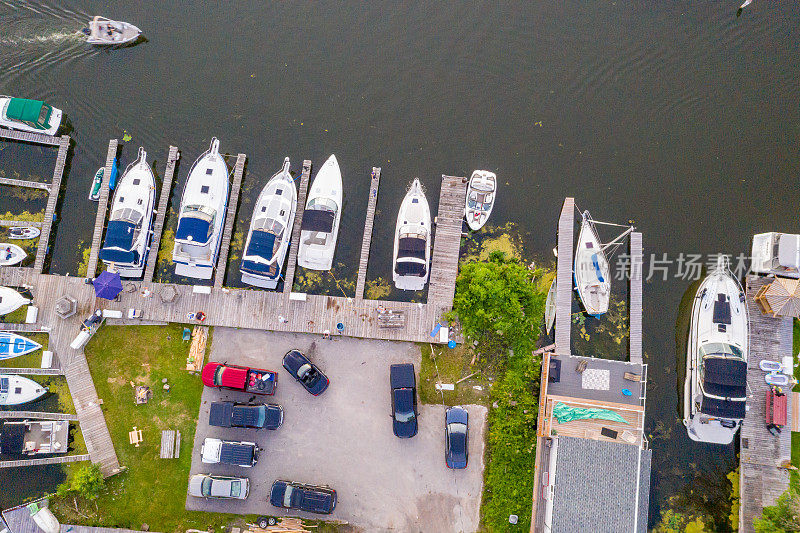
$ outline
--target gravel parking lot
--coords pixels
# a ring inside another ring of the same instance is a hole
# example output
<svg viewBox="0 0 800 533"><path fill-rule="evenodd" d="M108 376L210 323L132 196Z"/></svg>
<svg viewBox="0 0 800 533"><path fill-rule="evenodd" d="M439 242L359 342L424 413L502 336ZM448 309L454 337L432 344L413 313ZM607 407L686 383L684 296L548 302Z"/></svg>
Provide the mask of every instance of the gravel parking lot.
<svg viewBox="0 0 800 533"><path fill-rule="evenodd" d="M427 405L420 408L419 434L411 439L398 439L393 435L389 389L389 364L412 361L419 372L420 354L415 344L336 337L327 341L318 336L220 328L215 328L210 359L274 370L280 373L276 395L258 398L283 405L285 416L283 427L276 431L208 427L208 415L211 401L227 399L247 403L251 394L204 388L193 452L191 473L209 473L247 476L252 484L247 501L207 500L187 496L186 507L190 510L247 514L298 515L271 506L267 499L271 483L277 478L330 486L338 491L338 504L331 519L341 520L368 531L473 532L478 526L483 470L483 445L486 411L483 406L468 406L470 417L469 465L466 470L452 471L444 463L444 407ZM258 463L252 469L202 464L199 450L205 437L256 442L262 450ZM300 348L326 373L332 382L328 390L317 398L310 395L281 367L282 356L291 348ZM321 516L298 514L310 518Z"/></svg>

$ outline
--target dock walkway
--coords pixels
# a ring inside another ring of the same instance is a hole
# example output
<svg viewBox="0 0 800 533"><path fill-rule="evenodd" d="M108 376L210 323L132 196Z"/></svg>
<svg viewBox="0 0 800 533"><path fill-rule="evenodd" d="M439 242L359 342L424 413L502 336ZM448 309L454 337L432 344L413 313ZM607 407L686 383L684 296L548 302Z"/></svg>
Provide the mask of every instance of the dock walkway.
<svg viewBox="0 0 800 533"><path fill-rule="evenodd" d="M629 304L630 308L629 345L629 357L631 362L641 364L643 363L642 342L642 287L643 281L642 266L643 262L642 233L638 232L632 232L630 239L630 280Z"/></svg>
<svg viewBox="0 0 800 533"><path fill-rule="evenodd" d="M221 288L225 279L226 269L232 235L237 212L238 202L246 159L246 154L238 154L234 169L234 174L226 214L225 224L214 278L214 288Z"/></svg>
<svg viewBox="0 0 800 533"><path fill-rule="evenodd" d="M63 371L58 368L8 368L4 367L0 369L3 374L18 375L63 375Z"/></svg>
<svg viewBox="0 0 800 533"><path fill-rule="evenodd" d="M571 322L573 275L574 221L575 204L573 198L567 197L564 202L558 224L558 250L556 284L556 303L555 334L556 354L571 354Z"/></svg>
<svg viewBox="0 0 800 533"><path fill-rule="evenodd" d="M39 412L29 411L0 411L0 419L8 419L53 420L58 420L77 421L78 419L77 415L73 414L63 413Z"/></svg>
<svg viewBox="0 0 800 533"><path fill-rule="evenodd" d="M466 195L467 178L443 175L435 228L431 268L427 301L429 306L451 307L455 289L461 241Z"/></svg>
<svg viewBox="0 0 800 533"><path fill-rule="evenodd" d="M13 460L8 460L0 461L0 468L15 468L29 466L36 466L86 461L90 460L90 455L86 454L81 455L69 455L40 458Z"/></svg>
<svg viewBox="0 0 800 533"><path fill-rule="evenodd" d="M62 179L71 141L69 136L63 136L57 139L59 148L50 185L48 200L46 206L37 247L37 252L34 264L34 268L39 272L43 271L47 252L49 248L49 244L52 225L55 218L55 211L60 191ZM47 142L43 141L46 144L51 144L48 138Z"/></svg>
<svg viewBox="0 0 800 533"><path fill-rule="evenodd" d="M149 282L153 280L155 270L158 260L158 253L163 232L163 227L167 214L176 165L180 155L176 146L170 146L168 156L166 168L162 184L156 216L153 226L153 234L151 240L143 281Z"/></svg>
<svg viewBox="0 0 800 533"><path fill-rule="evenodd" d="M27 188L32 188L44 190L50 192L52 186L48 183L40 182L14 179L10 178L0 177L0 185L15 186Z"/></svg>
<svg viewBox="0 0 800 533"><path fill-rule="evenodd" d="M366 280L367 271L374 221L381 171L381 167L373 167L371 174L371 182L364 229L355 294L356 299L363 299Z"/></svg>
<svg viewBox="0 0 800 533"><path fill-rule="evenodd" d="M112 139L109 143L105 168L102 180L94 229L89 259L87 265L86 278L94 278L96 274L99 253L101 245L110 195L109 180L112 170L113 164L117 154L118 144L118 139Z"/></svg>
<svg viewBox="0 0 800 533"><path fill-rule="evenodd" d="M284 278L284 288L283 292L287 299L292 290L294 277L296 271L297 259L298 254L302 220L306 202L312 164L311 160L304 160L303 163L300 182L297 193L298 197L297 206L292 231L289 253L289 258Z"/></svg>

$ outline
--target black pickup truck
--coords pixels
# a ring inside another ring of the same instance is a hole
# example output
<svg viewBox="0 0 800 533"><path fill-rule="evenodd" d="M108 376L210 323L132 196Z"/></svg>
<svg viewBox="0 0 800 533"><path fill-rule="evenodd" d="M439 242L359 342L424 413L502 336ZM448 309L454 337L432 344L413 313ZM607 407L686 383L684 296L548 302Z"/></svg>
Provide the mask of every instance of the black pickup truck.
<svg viewBox="0 0 800 533"><path fill-rule="evenodd" d="M233 427L275 430L282 426L283 418L283 411L281 406L276 404L247 404L226 401L222 402L213 402L210 407L209 420L209 425L220 427Z"/></svg>
<svg viewBox="0 0 800 533"><path fill-rule="evenodd" d="M416 387L415 373L413 364L407 363L405 364L395 364L390 366L390 377L393 429L395 436L402 438L410 438L416 435L418 429Z"/></svg>

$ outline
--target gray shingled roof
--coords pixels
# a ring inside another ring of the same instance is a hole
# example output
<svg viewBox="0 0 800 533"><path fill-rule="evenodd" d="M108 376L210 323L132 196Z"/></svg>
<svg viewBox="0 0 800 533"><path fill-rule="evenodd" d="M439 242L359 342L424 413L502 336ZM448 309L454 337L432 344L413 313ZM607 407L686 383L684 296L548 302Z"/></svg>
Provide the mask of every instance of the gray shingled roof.
<svg viewBox="0 0 800 533"><path fill-rule="evenodd" d="M638 516L637 532L646 532L649 495L650 463L650 453L632 445L569 437L559 437L556 463L552 526L553 533L584 532L591 524L591 530L603 533L632 533ZM637 499L637 469L640 452L642 454L640 495Z"/></svg>

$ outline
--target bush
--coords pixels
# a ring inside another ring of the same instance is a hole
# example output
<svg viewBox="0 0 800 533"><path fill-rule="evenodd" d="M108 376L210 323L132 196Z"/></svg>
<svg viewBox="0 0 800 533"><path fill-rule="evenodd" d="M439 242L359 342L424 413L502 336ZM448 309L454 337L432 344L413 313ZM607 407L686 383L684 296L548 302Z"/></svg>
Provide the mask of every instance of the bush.
<svg viewBox="0 0 800 533"><path fill-rule="evenodd" d="M784 494L780 496L775 506L764 507L761 517L754 520L754 525L756 533L779 533L796 532L800 531L800 494L795 487L790 486Z"/></svg>

